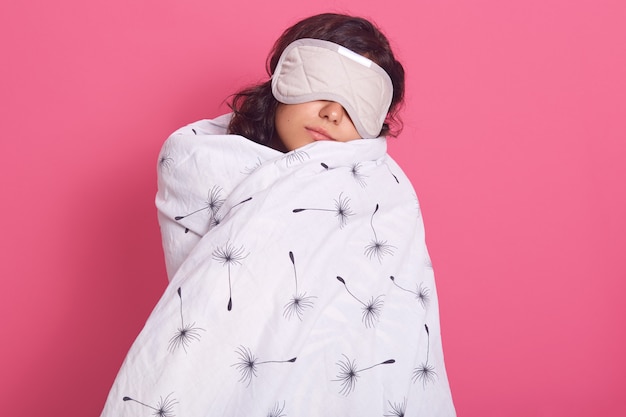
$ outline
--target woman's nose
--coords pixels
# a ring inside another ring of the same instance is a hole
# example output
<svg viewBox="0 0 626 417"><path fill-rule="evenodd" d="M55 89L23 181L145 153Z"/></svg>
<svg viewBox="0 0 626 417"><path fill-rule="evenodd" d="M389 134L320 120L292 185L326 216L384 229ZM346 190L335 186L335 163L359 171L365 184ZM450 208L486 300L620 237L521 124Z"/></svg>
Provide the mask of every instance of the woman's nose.
<svg viewBox="0 0 626 417"><path fill-rule="evenodd" d="M328 119L332 123L336 124L340 123L343 117L345 112L343 108L339 103L332 101L327 101L323 106L320 111L320 117Z"/></svg>

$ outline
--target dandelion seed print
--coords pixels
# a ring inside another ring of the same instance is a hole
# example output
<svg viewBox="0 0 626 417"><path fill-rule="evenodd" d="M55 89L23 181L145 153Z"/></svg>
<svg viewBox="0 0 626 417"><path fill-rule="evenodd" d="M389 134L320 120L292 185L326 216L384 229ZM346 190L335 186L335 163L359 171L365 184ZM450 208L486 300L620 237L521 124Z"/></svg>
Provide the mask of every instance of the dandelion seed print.
<svg viewBox="0 0 626 417"><path fill-rule="evenodd" d="M419 283L417 286L416 292L415 293L418 300L422 307L422 308L426 309L430 301L430 291L428 287L423 286L423 283Z"/></svg>
<svg viewBox="0 0 626 417"><path fill-rule="evenodd" d="M295 287L295 291L293 296L290 300L284 307L283 314L286 319L290 319L295 314L301 322L302 316L305 310L313 306L314 304L312 300L317 297L311 296L307 296L305 291L304 293L298 293L298 283L297 274L294 255L292 251L290 251L289 254L290 259L293 266L294 273Z"/></svg>
<svg viewBox="0 0 626 417"><path fill-rule="evenodd" d="M357 381L360 376L359 373L373 368L380 365L387 364L392 364L396 362L393 358L380 363L361 369L357 369L356 360L350 360L346 355L342 354L345 359L336 363L339 367L339 372L336 376L337 379L331 380L340 383L340 389L339 393L345 396L349 395L355 388Z"/></svg>
<svg viewBox="0 0 626 417"><path fill-rule="evenodd" d="M322 162L321 165L326 171L327 169L328 171L329 167L326 163Z"/></svg>
<svg viewBox="0 0 626 417"><path fill-rule="evenodd" d="M338 378L332 381L337 381L341 383L340 393L344 395L348 395L354 389L358 376L359 378L358 372L356 368L356 363L354 360L350 360L347 356L343 355L346 360L340 360L337 364L339 367L339 373L336 377Z"/></svg>
<svg viewBox="0 0 626 417"><path fill-rule="evenodd" d="M173 398L169 398L174 394L170 392L164 399L162 396L155 407L147 404L127 396L123 397L123 401L129 401L137 403L149 409L153 410L152 415L159 417L175 417L174 410L174 406L179 403Z"/></svg>
<svg viewBox="0 0 626 417"><path fill-rule="evenodd" d="M258 168L262 165L262 160L258 157L257 156L257 161L251 166L249 166L245 167L243 172L241 173L248 175L255 171Z"/></svg>
<svg viewBox="0 0 626 417"><path fill-rule="evenodd" d="M361 170L361 163L357 163L352 164L350 171L353 177L358 184L362 187L366 187L367 183L366 183L365 179L367 176L362 173Z"/></svg>
<svg viewBox="0 0 626 417"><path fill-rule="evenodd" d="M252 197L249 197L245 199L236 204L229 208L225 214L221 215L222 214L217 214L212 217L211 223L211 227L213 227L219 225L224 218L235 208L243 204L252 200Z"/></svg>
<svg viewBox="0 0 626 417"><path fill-rule="evenodd" d="M384 417L404 417L406 412L407 400L408 399L404 398L402 403L391 403L391 401L388 401L389 406L390 410L389 413L391 414L384 414Z"/></svg>
<svg viewBox="0 0 626 417"><path fill-rule="evenodd" d="M416 292L405 288L404 288L398 284L395 280L394 276L389 276L395 286L402 290L410 293L415 295L419 303L423 309L426 309L430 301L430 292L429 288L425 287L421 281L417 286Z"/></svg>
<svg viewBox="0 0 626 417"><path fill-rule="evenodd" d="M431 365L426 362L421 364L416 368L414 369L413 376L413 382L417 382L419 380L422 384L424 389L428 383L434 383L436 379L437 375L434 369L435 369L433 365Z"/></svg>
<svg viewBox="0 0 626 417"><path fill-rule="evenodd" d="M208 196L204 206L196 210L184 215L178 216L174 218L177 221L181 220L194 214L200 212L207 209L210 214L210 222L212 222L215 216L223 204L225 200L221 197L222 191L221 187L217 186L213 186L208 192Z"/></svg>
<svg viewBox="0 0 626 417"><path fill-rule="evenodd" d="M180 301L180 313L181 325L173 337L169 340L168 350L171 352L182 346L183 350L187 353L187 348L192 341L200 341L200 331L204 331L204 329L198 327L194 327L195 323L185 325L183 317L183 304L181 287L179 287L177 291Z"/></svg>
<svg viewBox="0 0 626 417"><path fill-rule="evenodd" d="M211 188L208 194L208 197L206 201L208 210L211 212L211 216L214 217L220 209L224 203L225 199L221 197L222 193L222 189L218 185Z"/></svg>
<svg viewBox="0 0 626 417"><path fill-rule="evenodd" d="M385 162L385 165L387 168L390 174L392 175L396 182L397 183L399 184L399 181L397 177L391 170L391 168L389 168L389 167Z"/></svg>
<svg viewBox="0 0 626 417"><path fill-rule="evenodd" d="M378 320L383 306L382 295L375 297L371 297L367 303L362 301L357 297L349 290L347 285L345 281L341 276L337 276L337 280L343 284L345 288L349 295L350 295L363 306L362 309L362 320L366 327L369 328L374 326Z"/></svg>
<svg viewBox="0 0 626 417"><path fill-rule="evenodd" d="M375 256L379 262L382 262L382 258L387 255L393 255L394 253L395 246L389 245L386 240L382 240L378 238L376 231L373 224L374 215L376 214L379 209L379 204L376 204L375 209L371 216L370 220L370 224L374 237L370 242L365 248L364 254L371 260Z"/></svg>
<svg viewBox="0 0 626 417"><path fill-rule="evenodd" d="M332 209L328 208L300 208L292 209L293 213L299 213L305 211L317 211L334 212L336 217L338 218L340 228L343 228L347 223L349 217L355 214L351 209L349 204L351 200L347 197L343 198L343 193L340 193L338 199L334 200L336 206Z"/></svg>
<svg viewBox="0 0 626 417"><path fill-rule="evenodd" d="M430 383L434 383L437 377L434 366L429 364L429 328L425 323L424 327L427 334L427 347L426 360L414 369L412 379L414 383L420 381L424 388Z"/></svg>
<svg viewBox="0 0 626 417"><path fill-rule="evenodd" d="M268 412L265 417L285 417L286 415L287 414L283 414L285 407L285 401L281 406L279 402L277 402L274 407L270 410Z"/></svg>
<svg viewBox="0 0 626 417"><path fill-rule="evenodd" d="M244 255L244 250L243 246L238 248L228 243L222 247L217 248L212 254L212 258L226 266L227 266L228 270L229 298L227 306L228 311L232 311L232 296L231 265L240 265L242 260L248 255Z"/></svg>
<svg viewBox="0 0 626 417"><path fill-rule="evenodd" d="M247 386L249 386L254 376L257 377L257 369L259 365L274 363L292 363L296 361L297 357L292 358L288 360L260 361L253 354L250 349L243 346L240 346L236 351L239 358L238 362L232 365L237 368L241 375L239 382L243 383Z"/></svg>
<svg viewBox="0 0 626 417"><path fill-rule="evenodd" d="M169 151L164 150L160 156L159 159L158 164L160 169L163 170L168 170L168 172L174 163L174 159L170 157Z"/></svg>
<svg viewBox="0 0 626 417"><path fill-rule="evenodd" d="M298 150L297 149L291 151L286 154L284 158L286 166L288 167L295 163L301 163L310 158L308 154L304 151Z"/></svg>

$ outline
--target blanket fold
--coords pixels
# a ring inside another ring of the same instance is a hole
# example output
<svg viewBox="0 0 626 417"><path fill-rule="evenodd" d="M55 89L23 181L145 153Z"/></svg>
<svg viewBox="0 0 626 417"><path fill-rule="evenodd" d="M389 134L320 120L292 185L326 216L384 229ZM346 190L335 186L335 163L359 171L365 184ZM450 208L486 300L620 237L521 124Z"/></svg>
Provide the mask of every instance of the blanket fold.
<svg viewBox="0 0 626 417"><path fill-rule="evenodd" d="M159 190L156 198L170 283L129 352L106 402L102 416L346 416L455 415L443 359L434 276L425 243L419 202L407 177L387 154L385 138L360 140L343 143L317 142L284 154L238 136L224 135L228 115L212 121L199 121L175 132L164 145L159 158Z"/></svg>

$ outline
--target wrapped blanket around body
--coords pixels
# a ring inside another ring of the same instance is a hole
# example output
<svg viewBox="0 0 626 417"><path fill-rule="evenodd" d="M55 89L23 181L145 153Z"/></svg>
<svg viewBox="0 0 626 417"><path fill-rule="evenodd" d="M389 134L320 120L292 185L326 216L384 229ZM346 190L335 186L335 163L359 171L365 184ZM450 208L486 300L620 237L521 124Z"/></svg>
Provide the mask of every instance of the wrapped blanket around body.
<svg viewBox="0 0 626 417"><path fill-rule="evenodd" d="M160 154L157 202L170 283L128 354L105 404L102 416L294 416L455 416L443 359L434 276L426 248L418 200L407 177L387 154L385 138L350 141L346 143L317 142L284 154L238 136L224 135L228 115L212 121L200 121L179 130L166 141Z"/></svg>

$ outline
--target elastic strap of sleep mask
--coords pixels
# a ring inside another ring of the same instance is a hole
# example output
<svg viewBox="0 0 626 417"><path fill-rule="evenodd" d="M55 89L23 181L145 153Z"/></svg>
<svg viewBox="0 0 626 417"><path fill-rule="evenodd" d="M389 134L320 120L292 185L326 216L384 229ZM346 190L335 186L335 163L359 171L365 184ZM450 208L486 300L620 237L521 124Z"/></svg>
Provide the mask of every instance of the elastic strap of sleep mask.
<svg viewBox="0 0 626 417"><path fill-rule="evenodd" d="M393 94L393 86L389 75L379 66L369 59L333 42L316 39L303 38L290 43L280 57L272 78L272 93L277 100L284 104L298 104L318 100L326 100L338 102L345 108L359 134L364 138L377 137L381 131L390 106Z"/></svg>

